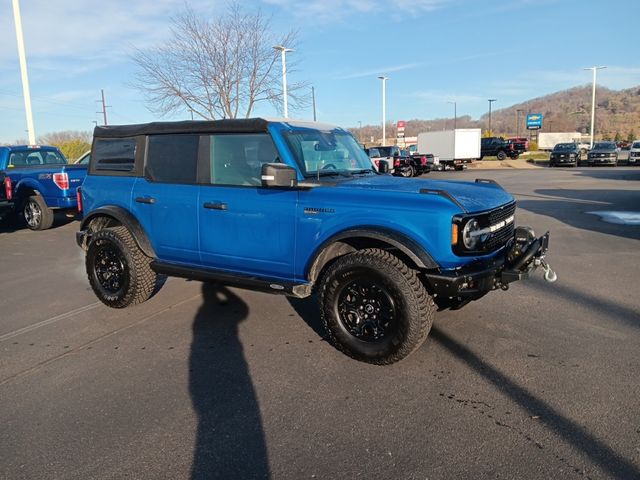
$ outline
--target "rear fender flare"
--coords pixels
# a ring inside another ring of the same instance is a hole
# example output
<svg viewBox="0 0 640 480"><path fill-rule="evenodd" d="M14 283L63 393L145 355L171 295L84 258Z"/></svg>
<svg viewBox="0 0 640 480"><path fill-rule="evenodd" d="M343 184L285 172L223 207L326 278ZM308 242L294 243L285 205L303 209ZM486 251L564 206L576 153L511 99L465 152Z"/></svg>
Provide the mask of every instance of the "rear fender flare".
<svg viewBox="0 0 640 480"><path fill-rule="evenodd" d="M86 230L92 221L101 217L109 217L114 219L127 228L132 235L136 243L146 256L153 258L157 257L146 232L136 217L124 208L116 206L104 206L93 211L82 220L80 230Z"/></svg>

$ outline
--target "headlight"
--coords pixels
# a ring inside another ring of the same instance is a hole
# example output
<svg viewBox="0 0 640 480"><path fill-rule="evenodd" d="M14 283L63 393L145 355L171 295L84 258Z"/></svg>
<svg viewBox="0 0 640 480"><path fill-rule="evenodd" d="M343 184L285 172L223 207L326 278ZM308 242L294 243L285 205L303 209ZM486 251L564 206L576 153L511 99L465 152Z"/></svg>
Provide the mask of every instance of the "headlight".
<svg viewBox="0 0 640 480"><path fill-rule="evenodd" d="M477 220L472 218L473 219L468 220L463 229L462 235L463 243L466 249L471 250L475 249L479 241L479 235L476 235L480 229L480 227Z"/></svg>

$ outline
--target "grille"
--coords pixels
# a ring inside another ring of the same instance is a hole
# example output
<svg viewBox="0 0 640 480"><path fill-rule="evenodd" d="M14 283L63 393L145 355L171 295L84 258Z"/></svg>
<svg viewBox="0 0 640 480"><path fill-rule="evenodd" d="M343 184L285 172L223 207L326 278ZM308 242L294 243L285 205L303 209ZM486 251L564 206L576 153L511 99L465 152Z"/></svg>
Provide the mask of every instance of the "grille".
<svg viewBox="0 0 640 480"><path fill-rule="evenodd" d="M515 227L515 222L513 221L496 232L489 235L484 244L484 249L490 251L496 250L505 244L513 235ZM495 224L505 220L515 214L516 207L515 202L511 204L494 210L488 213L487 217L489 225L495 225Z"/></svg>

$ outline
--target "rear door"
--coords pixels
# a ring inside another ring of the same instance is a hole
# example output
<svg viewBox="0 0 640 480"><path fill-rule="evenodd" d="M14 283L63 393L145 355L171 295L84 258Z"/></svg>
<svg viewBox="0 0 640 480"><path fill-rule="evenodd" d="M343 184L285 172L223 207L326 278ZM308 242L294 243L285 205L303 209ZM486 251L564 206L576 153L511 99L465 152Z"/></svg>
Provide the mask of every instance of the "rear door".
<svg viewBox="0 0 640 480"><path fill-rule="evenodd" d="M136 179L132 194L132 211L147 233L158 258L167 262L187 264L199 264L198 237L198 201L199 189L197 183L197 172L199 136L187 134L166 134L164 135L150 135L147 140L144 176Z"/></svg>

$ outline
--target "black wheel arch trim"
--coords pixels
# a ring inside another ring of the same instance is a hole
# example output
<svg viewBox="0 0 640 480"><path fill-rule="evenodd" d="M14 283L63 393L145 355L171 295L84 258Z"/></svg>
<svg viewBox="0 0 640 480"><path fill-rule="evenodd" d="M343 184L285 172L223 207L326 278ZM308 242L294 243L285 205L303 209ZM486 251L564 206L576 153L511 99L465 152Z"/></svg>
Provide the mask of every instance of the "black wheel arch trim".
<svg viewBox="0 0 640 480"><path fill-rule="evenodd" d="M153 258L156 257L155 251L150 241L146 232L136 217L124 208L117 206L105 206L94 210L81 221L80 231L85 230L92 220L99 217L104 216L112 217L126 227L132 235L136 243L146 256Z"/></svg>
<svg viewBox="0 0 640 480"><path fill-rule="evenodd" d="M404 234L390 229L383 228L376 226L363 226L342 231L335 234L323 242L314 252L311 256L305 268L305 278L312 281L316 279L311 277L315 274L319 274L316 270L316 263L321 257L324 251L333 244L349 239L366 238L384 242L396 248L406 255L421 269L438 269L439 266L427 251L416 241Z"/></svg>

